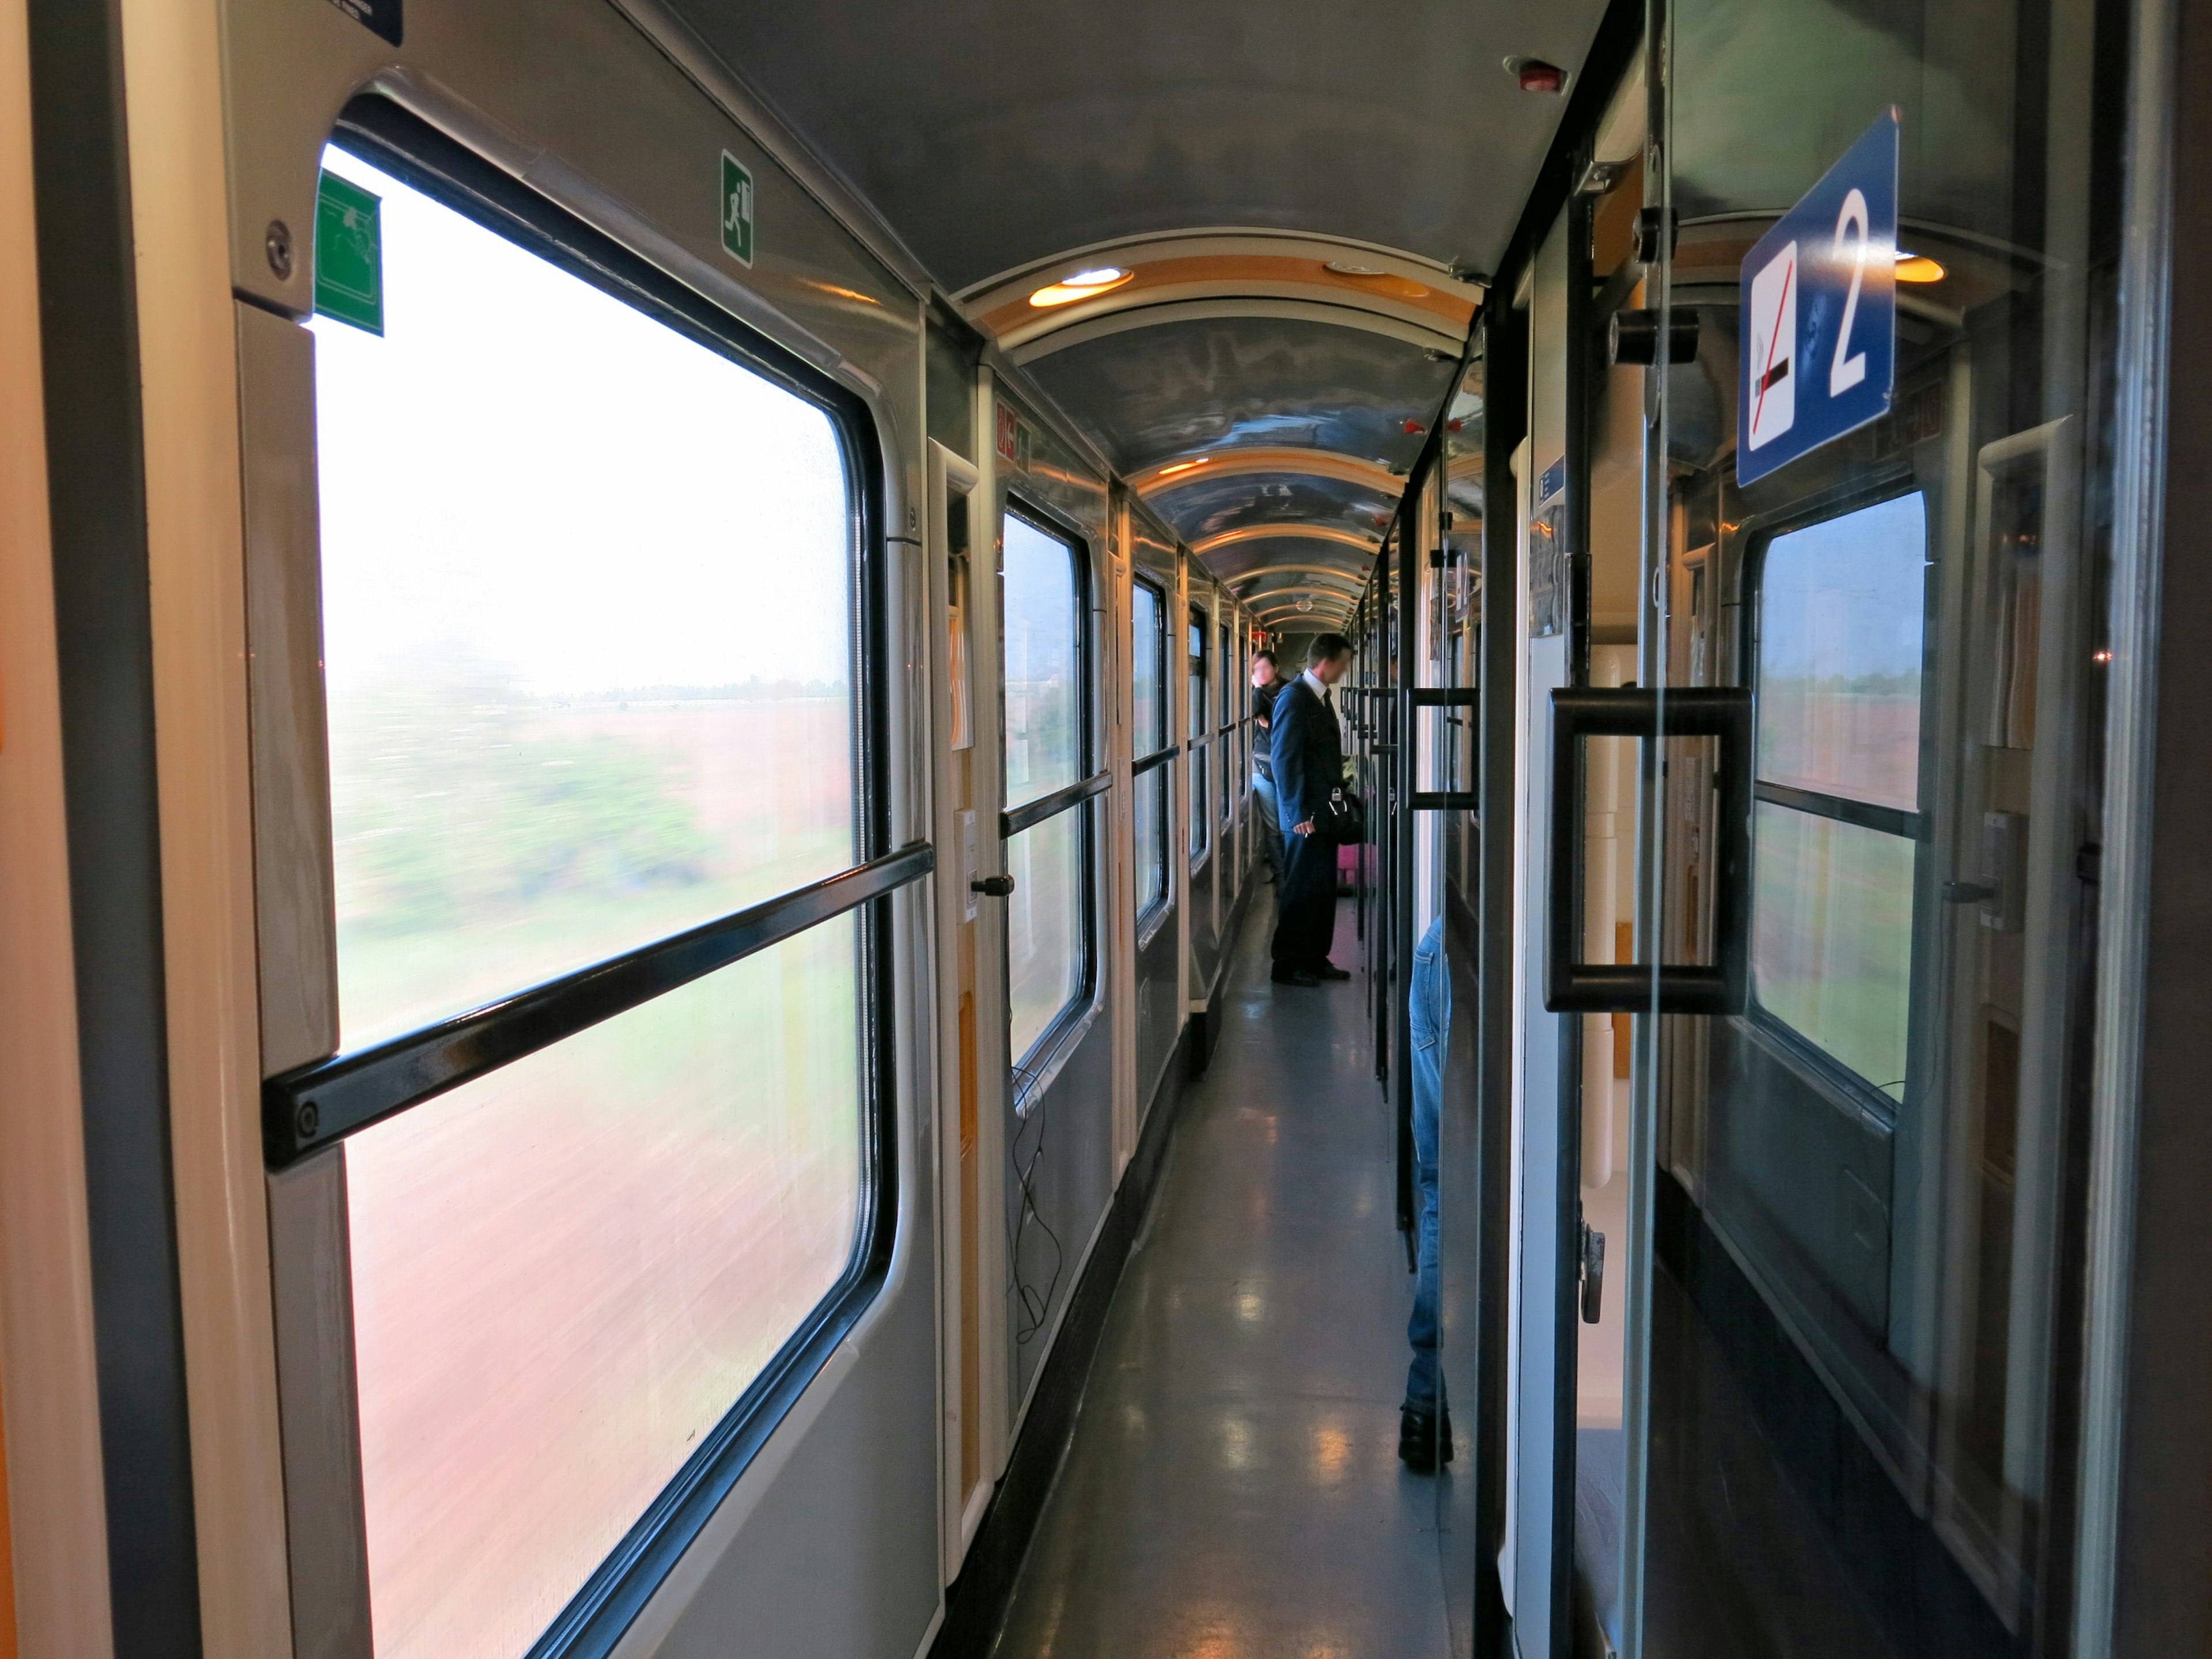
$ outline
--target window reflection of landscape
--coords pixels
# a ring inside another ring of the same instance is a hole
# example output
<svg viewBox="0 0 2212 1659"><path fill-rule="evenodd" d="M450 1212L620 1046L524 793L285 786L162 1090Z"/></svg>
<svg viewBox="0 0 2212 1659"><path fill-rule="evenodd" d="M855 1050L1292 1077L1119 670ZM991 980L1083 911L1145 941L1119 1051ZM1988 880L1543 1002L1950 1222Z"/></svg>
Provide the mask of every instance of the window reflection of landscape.
<svg viewBox="0 0 2212 1659"><path fill-rule="evenodd" d="M852 605L847 483L838 437L823 410L347 154L331 150L325 165L381 197L386 306L382 337L317 319L319 464L342 1023L349 1047L413 1027L832 873L856 860L848 642ZM465 300L451 274L464 270L501 295L493 308Z"/></svg>
<svg viewBox="0 0 2212 1659"><path fill-rule="evenodd" d="M1761 1007L1893 1100L1903 1098L1907 1071L1915 841L1898 832L1918 803L1927 535L1925 496L1915 492L1777 536L1766 546L1758 582L1757 781L1782 799L1761 799L1756 812L1753 921L1753 978Z"/></svg>
<svg viewBox="0 0 2212 1659"><path fill-rule="evenodd" d="M1079 597L1073 548L1024 519L1009 514L1004 520L1005 563L1003 583L1004 702L1006 727L1006 805L1024 805L1079 781L1080 688L1077 677Z"/></svg>
<svg viewBox="0 0 2212 1659"><path fill-rule="evenodd" d="M320 550L342 1042L358 1049L848 868L863 854L854 728L853 514L843 440L824 409L362 161L334 149L325 165L380 199L385 331L315 321ZM582 1030L361 1131L343 1146L361 1474L375 1659L514 1659L536 1639L850 1273L867 1215L865 927L848 915Z"/></svg>

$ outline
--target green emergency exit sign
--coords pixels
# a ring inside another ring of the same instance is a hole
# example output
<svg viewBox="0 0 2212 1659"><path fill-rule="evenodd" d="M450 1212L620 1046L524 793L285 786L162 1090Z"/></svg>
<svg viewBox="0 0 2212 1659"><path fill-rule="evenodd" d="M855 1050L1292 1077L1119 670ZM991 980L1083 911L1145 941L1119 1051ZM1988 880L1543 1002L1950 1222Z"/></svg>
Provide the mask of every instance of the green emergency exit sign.
<svg viewBox="0 0 2212 1659"><path fill-rule="evenodd" d="M726 252L750 268L754 254L754 180L749 170L726 150L721 156L720 234Z"/></svg>
<svg viewBox="0 0 2212 1659"><path fill-rule="evenodd" d="M380 336L383 333L380 197L351 182L325 171L319 179L313 252L315 311Z"/></svg>

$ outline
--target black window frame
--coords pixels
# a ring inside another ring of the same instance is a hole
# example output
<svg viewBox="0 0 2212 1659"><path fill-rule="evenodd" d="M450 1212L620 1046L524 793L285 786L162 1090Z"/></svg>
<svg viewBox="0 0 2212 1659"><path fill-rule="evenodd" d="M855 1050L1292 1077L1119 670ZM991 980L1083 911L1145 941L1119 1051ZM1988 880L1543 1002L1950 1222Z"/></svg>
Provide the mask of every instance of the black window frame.
<svg viewBox="0 0 2212 1659"><path fill-rule="evenodd" d="M1175 895L1171 854L1173 816L1170 763L1179 752L1179 744L1170 741L1172 699L1168 676L1170 632L1167 620L1172 607L1171 593L1163 580L1133 572L1131 617L1133 635L1131 661L1133 710L1135 688L1134 594L1141 588L1155 603L1158 684L1155 704L1158 716L1155 730L1148 735L1132 731L1132 812L1137 809L1137 780L1163 768L1155 807L1159 894L1148 906L1143 901L1143 881L1138 881L1136 921L1140 945L1149 935L1149 927L1171 907ZM1152 746L1139 750L1138 739L1149 735Z"/></svg>
<svg viewBox="0 0 2212 1659"><path fill-rule="evenodd" d="M1906 1074L1899 1082L1901 1099L1861 1073L1760 1000L1754 959L1751 968L1746 1020L1778 1057L1813 1084L1840 1095L1887 1126L1893 1126L1922 1082L1922 991L1930 969L1923 934L1933 817L1927 804L1932 780L1929 719L1935 702L1939 593L1933 560L1924 562L1920 708L1915 809L1910 811L1765 781L1758 775L1759 725L1763 708L1760 624L1769 552L1781 538L1917 494L1927 499L1927 524L1934 530L1935 491L1907 468L1799 501L1755 526L1746 543L1739 611L1738 645L1753 706L1751 864L1747 877L1747 910L1755 930L1758 859L1757 808L1762 803L1890 835L1913 845L1905 1045Z"/></svg>
<svg viewBox="0 0 2212 1659"><path fill-rule="evenodd" d="M1235 787L1236 761L1234 734L1236 724L1235 692L1238 679L1231 625L1225 607L1220 608L1214 619L1218 684L1214 691L1216 723L1214 735L1218 754L1217 766L1219 780L1220 805L1217 819L1217 836L1232 831L1237 796Z"/></svg>
<svg viewBox="0 0 2212 1659"><path fill-rule="evenodd" d="M889 1280L898 1219L894 893L933 869L935 851L927 842L890 847L888 612L885 599L884 462L874 416L864 398L463 144L381 95L363 94L344 106L325 142L376 167L477 224L819 409L836 434L846 469L851 592L855 860L838 873L716 920L568 972L413 1032L291 1069L263 1084L264 1162L272 1172L508 1063L848 914L859 919L859 1007L854 1010L862 1083L860 1210L845 1270L526 1651L526 1659L598 1659L611 1650Z"/></svg>
<svg viewBox="0 0 2212 1659"><path fill-rule="evenodd" d="M1006 727L1004 615L1003 520L1015 518L1068 550L1072 568L1077 703L1077 781L1000 814L1001 868L1007 867L1006 848L1017 836L1069 811L1077 812L1080 890L1079 950L1081 970L1077 989L1022 1054L1008 1053L1011 1094L1018 1115L1025 1114L1042 1083L1048 1082L1058 1051L1071 1032L1088 1018L1098 998L1099 975L1097 854L1100 838L1094 798L1107 793L1111 775L1098 768L1094 700L1096 663L1091 613L1095 563L1089 538L1048 507L1009 488L1001 505L998 659L1000 799L1004 801ZM1011 1023L1011 952L1000 951L1002 1004Z"/></svg>
<svg viewBox="0 0 2212 1659"><path fill-rule="evenodd" d="M1211 816L1212 713L1212 617L1194 598L1188 603L1185 675L1188 756L1188 774L1190 793L1186 854L1193 874L1204 868L1212 854L1216 836ZM1188 648L1194 635L1199 647L1194 653Z"/></svg>

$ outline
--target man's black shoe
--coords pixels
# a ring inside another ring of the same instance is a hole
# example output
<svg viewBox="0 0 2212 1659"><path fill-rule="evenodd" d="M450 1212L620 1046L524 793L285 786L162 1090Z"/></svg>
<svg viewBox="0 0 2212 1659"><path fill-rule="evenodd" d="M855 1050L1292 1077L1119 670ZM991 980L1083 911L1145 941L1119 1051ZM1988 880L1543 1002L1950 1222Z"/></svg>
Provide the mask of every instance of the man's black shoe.
<svg viewBox="0 0 2212 1659"><path fill-rule="evenodd" d="M1348 980L1352 975L1348 971L1337 967L1326 960L1310 968L1309 971L1320 980L1338 981Z"/></svg>
<svg viewBox="0 0 2212 1659"><path fill-rule="evenodd" d="M1272 982L1310 988L1316 987L1321 982L1314 975L1304 969L1277 968L1271 974Z"/></svg>
<svg viewBox="0 0 2212 1659"><path fill-rule="evenodd" d="M1401 1412L1401 1425L1398 1456L1412 1474L1433 1474L1437 1466L1439 1443L1437 1418L1432 1413L1405 1407Z"/></svg>

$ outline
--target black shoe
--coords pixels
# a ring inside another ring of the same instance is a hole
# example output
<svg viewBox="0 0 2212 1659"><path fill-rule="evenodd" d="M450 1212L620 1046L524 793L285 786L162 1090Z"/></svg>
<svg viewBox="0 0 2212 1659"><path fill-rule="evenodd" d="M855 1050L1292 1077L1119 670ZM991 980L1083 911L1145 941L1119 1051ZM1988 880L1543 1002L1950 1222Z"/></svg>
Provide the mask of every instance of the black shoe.
<svg viewBox="0 0 2212 1659"><path fill-rule="evenodd" d="M1398 1455L1410 1472L1418 1474L1433 1474L1437 1466L1439 1449L1438 1422L1434 1413L1407 1408L1401 1410L1401 1425Z"/></svg>
<svg viewBox="0 0 2212 1659"><path fill-rule="evenodd" d="M1273 970L1271 976L1273 982L1309 988L1316 987L1321 981L1312 974L1304 969L1279 968Z"/></svg>
<svg viewBox="0 0 2212 1659"><path fill-rule="evenodd" d="M1337 967L1325 959L1308 970L1318 980L1345 981L1352 977L1350 972Z"/></svg>

